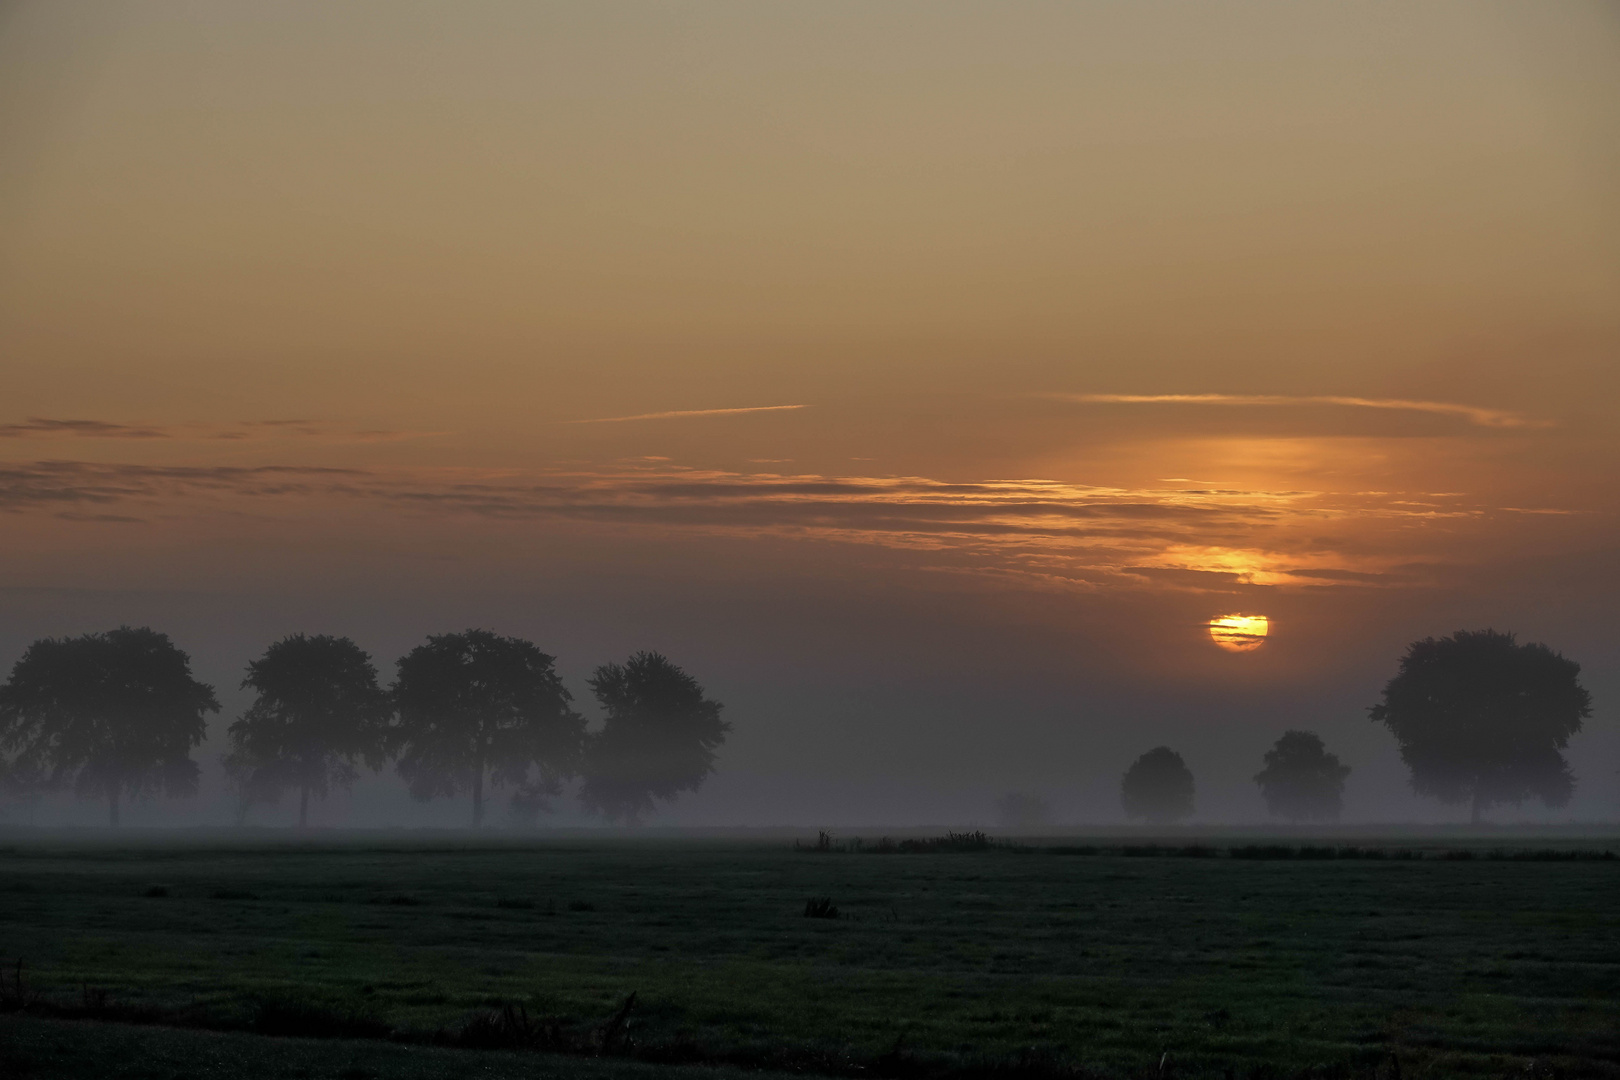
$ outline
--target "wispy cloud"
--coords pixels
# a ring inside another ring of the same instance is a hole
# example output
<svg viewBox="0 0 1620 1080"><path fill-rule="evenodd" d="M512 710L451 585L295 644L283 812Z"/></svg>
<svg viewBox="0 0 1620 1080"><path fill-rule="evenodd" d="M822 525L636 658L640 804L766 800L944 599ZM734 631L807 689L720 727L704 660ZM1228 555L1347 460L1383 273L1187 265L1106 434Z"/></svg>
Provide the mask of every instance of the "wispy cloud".
<svg viewBox="0 0 1620 1080"><path fill-rule="evenodd" d="M63 461L0 464L0 511L77 516L172 518L218 513L310 520L320 507L371 506L374 519L475 517L666 534L671 528L720 536L870 545L909 552L919 566L1085 588L1113 586L1225 590L1244 585L1358 586L1411 581L1409 568L1390 578L1390 568L1411 564L1414 552L1389 538L1440 527L1452 535L1490 513L1462 497L1225 488L1110 488L1036 479L952 482L923 477L824 476L694 470L652 461L576 471L380 470L277 466L168 467Z"/></svg>
<svg viewBox="0 0 1620 1080"><path fill-rule="evenodd" d="M1330 395L1293 396L1289 395L1163 394L1156 395L1052 393L1041 395L1050 399L1090 404L1174 404L1232 406L1297 406L1326 405L1387 410L1413 411L1461 417L1478 426L1498 428L1549 427L1547 422L1532 420L1514 412L1456 403L1401 399L1370 398Z"/></svg>
<svg viewBox="0 0 1620 1080"><path fill-rule="evenodd" d="M31 439L60 437L130 439L161 439L171 437L170 432L160 427L117 423L91 420L33 418L18 423L0 424L0 439Z"/></svg>
<svg viewBox="0 0 1620 1080"><path fill-rule="evenodd" d="M64 461L38 461L0 465L0 511L19 512L77 505L113 505L205 495L257 497L332 494L341 479L362 477L360 471L338 468L287 466L236 467L224 466L155 466Z"/></svg>
<svg viewBox="0 0 1620 1080"><path fill-rule="evenodd" d="M149 439L225 441L311 439L342 443L388 442L447 435L449 431L352 430L336 425L300 419L246 421L222 424L184 423L167 425L78 419L57 419L33 417L17 423L0 424L0 439Z"/></svg>
<svg viewBox="0 0 1620 1080"><path fill-rule="evenodd" d="M689 410L676 410L624 416L561 421L566 424L618 423L636 421L716 416L778 411L798 410L807 407L799 404L767 406Z"/></svg>

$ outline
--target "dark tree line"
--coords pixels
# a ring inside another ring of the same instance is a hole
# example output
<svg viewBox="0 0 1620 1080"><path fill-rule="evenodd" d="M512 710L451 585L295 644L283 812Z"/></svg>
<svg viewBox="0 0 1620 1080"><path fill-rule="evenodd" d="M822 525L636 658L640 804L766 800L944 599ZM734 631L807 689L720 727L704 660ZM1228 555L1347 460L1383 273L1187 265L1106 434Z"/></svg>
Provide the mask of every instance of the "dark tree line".
<svg viewBox="0 0 1620 1080"><path fill-rule="evenodd" d="M231 725L225 766L242 793L243 809L297 792L300 824L307 822L308 803L391 761L418 800L471 793L474 826L483 821L486 792L510 787L515 808L533 813L576 777L585 808L628 824L703 783L730 726L694 679L660 654L645 652L597 668L589 683L605 723L592 733L554 669L554 658L525 640L472 630L432 637L399 660L393 686L384 690L369 656L348 638L294 635L277 642L249 666L242 686L255 692L253 704ZM189 658L160 632L124 627L106 633L35 641L0 687L0 784L17 791L72 787L81 797L104 799L115 826L124 800L152 794L194 794L199 772L189 753L204 740L207 714L220 711L212 688L191 677ZM1578 683L1579 665L1541 644L1518 644L1513 635L1486 630L1412 642L1370 714L1394 734L1417 793L1468 806L1476 823L1487 808L1538 798L1550 807L1567 804L1575 783L1562 751L1590 713L1590 694ZM1276 741L1255 778L1271 814L1297 822L1337 820L1348 770L1311 731L1290 730ZM1127 816L1159 824L1182 821L1194 812L1195 779L1180 754L1163 745L1141 756L1122 777L1121 800Z"/></svg>
<svg viewBox="0 0 1620 1080"><path fill-rule="evenodd" d="M378 770L391 761L417 799L471 794L474 827L482 823L488 791L511 788L515 807L531 812L562 790L563 782L580 777L582 804L613 821L630 823L704 782L730 726L696 680L659 653L638 652L625 663L601 665L589 681L606 723L593 734L554 669L555 659L526 640L473 630L431 637L398 661L395 682L385 690L369 655L347 638L296 634L278 641L248 667L242 686L256 697L230 728L224 766L241 793L243 811L297 793L300 825L307 823L309 800L352 785L362 767ZM117 825L121 800L149 794L194 794L199 772L189 753L204 740L207 713L220 711L212 688L192 678L189 657L160 632L125 627L111 632L33 642L0 689L0 784L25 791L71 787L81 796L107 800L110 824Z"/></svg>
<svg viewBox="0 0 1620 1080"><path fill-rule="evenodd" d="M1513 634L1486 630L1412 642L1384 689L1381 702L1368 710L1373 721L1386 724L1397 740L1414 791L1452 805L1469 805L1473 824L1491 806L1516 805L1535 797L1551 808L1568 804L1575 781L1562 752L1591 710L1591 695L1579 684L1580 665L1542 644L1518 644ZM1263 770L1254 777L1271 814L1295 822L1337 820L1341 814L1344 783L1350 772L1313 732L1289 730L1265 753ZM1122 778L1121 801L1127 816L1158 825L1184 820L1193 813L1194 777L1178 753L1160 746L1139 757Z"/></svg>

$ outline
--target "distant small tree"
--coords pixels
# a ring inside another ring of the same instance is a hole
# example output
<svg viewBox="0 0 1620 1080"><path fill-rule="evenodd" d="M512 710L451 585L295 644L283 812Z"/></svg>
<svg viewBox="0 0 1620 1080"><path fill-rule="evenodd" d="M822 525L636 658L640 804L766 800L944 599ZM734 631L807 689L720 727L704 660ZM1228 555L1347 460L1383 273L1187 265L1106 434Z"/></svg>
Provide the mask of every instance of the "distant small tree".
<svg viewBox="0 0 1620 1080"><path fill-rule="evenodd" d="M1190 817L1194 807L1194 778L1179 754L1162 746L1149 751L1136 760L1123 776L1121 790L1122 806L1127 816L1156 824L1172 823Z"/></svg>
<svg viewBox="0 0 1620 1080"><path fill-rule="evenodd" d="M399 754L398 770L415 798L422 800L472 791L474 828L483 823L485 786L514 786L530 803L559 790L560 780L575 773L584 733L584 719L570 708L571 696L554 670L554 658L527 641L480 630L431 637L400 660L393 696L398 718L395 736Z"/></svg>
<svg viewBox="0 0 1620 1080"><path fill-rule="evenodd" d="M189 752L204 740L207 713L220 709L211 687L192 678L188 656L163 634L147 628L123 628L74 638L36 640L25 652L0 690L0 750L9 754L13 774L54 787L71 783L79 796L106 799L110 825L119 825L121 800L159 792L175 797L196 793L198 769Z"/></svg>
<svg viewBox="0 0 1620 1080"><path fill-rule="evenodd" d="M1590 695L1577 681L1581 666L1541 644L1517 644L1514 635L1488 629L1413 642L1400 661L1399 671L1384 688L1382 702L1369 709L1372 720L1387 725L1398 742L1415 791L1450 804L1469 804L1474 824L1490 806L1519 803L1534 796L1551 808L1567 804L1575 782L1561 751L1590 713Z"/></svg>
<svg viewBox="0 0 1620 1080"><path fill-rule="evenodd" d="M326 797L333 786L349 787L357 777L357 762L379 769L386 759L392 703L377 683L377 672L368 655L349 638L295 634L270 645L263 657L250 663L242 687L258 692L255 701L229 729L231 749L223 764L241 786L244 816L248 804L257 801L276 803L288 789L299 792L298 826L307 825L309 796Z"/></svg>
<svg viewBox="0 0 1620 1080"><path fill-rule="evenodd" d="M580 795L583 806L614 821L634 823L655 808L655 800L673 800L680 792L697 790L713 768L716 752L731 726L719 718L723 704L709 700L696 680L659 653L638 651L623 666L611 663L598 667L589 685L606 716L603 729L588 741L585 758L585 778Z"/></svg>
<svg viewBox="0 0 1620 1080"><path fill-rule="evenodd" d="M1002 826L1012 828L1027 828L1044 826L1050 822L1050 809L1045 799L1040 796L1017 792L1012 792L996 800L997 815Z"/></svg>
<svg viewBox="0 0 1620 1080"><path fill-rule="evenodd" d="M1272 815L1295 821L1336 821L1341 814L1344 783L1351 770L1325 749L1323 742L1315 733L1291 730L1284 733L1264 756L1265 768L1254 777Z"/></svg>

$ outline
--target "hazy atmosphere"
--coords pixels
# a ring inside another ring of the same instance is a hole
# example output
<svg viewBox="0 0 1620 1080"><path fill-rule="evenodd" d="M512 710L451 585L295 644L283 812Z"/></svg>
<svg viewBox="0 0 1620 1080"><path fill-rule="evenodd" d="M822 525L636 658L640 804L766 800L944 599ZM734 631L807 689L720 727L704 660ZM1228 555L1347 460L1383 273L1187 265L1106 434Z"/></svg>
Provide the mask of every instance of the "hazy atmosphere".
<svg viewBox="0 0 1620 1080"><path fill-rule="evenodd" d="M1567 806L1498 806L1493 822L1611 822L1620 816L1620 484L1620 10L1610 3L1458 3L1057 4L0 3L0 675L36 640L146 625L169 635L216 694L196 797L132 802L126 825L232 824L239 804L221 765L227 728L251 704L246 665L290 633L352 637L392 682L395 661L433 636L480 627L537 644L595 730L602 723L587 681L598 667L652 649L695 676L731 725L707 782L645 816L646 825L993 826L1009 793L1040 797L1054 825L1123 825L1120 776L1146 750L1173 747L1196 778L1195 825L1268 821L1255 773L1284 730L1312 730L1347 767L1345 822L1463 822L1469 809L1414 794L1391 731L1368 716L1410 642L1466 630L1507 630L1578 661L1593 710L1564 752L1577 783ZM316 826L466 825L466 797L413 800L391 766L310 807ZM59 793L0 805L0 821L100 825L106 807ZM565 796L540 826L601 823ZM297 807L284 799L249 822L289 825ZM511 824L501 792L488 823Z"/></svg>

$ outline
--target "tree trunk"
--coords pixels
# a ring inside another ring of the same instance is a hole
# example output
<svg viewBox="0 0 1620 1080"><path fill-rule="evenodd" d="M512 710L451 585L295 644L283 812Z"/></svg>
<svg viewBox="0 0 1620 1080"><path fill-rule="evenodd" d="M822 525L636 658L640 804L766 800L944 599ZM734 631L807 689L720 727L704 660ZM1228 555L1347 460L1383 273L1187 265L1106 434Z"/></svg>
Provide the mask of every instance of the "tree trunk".
<svg viewBox="0 0 1620 1080"><path fill-rule="evenodd" d="M119 785L114 784L109 786L108 793L109 815L109 826L116 828L120 824Z"/></svg>
<svg viewBox="0 0 1620 1080"><path fill-rule="evenodd" d="M307 827L307 815L309 796L309 786L306 784L300 787L299 821L298 824L300 829Z"/></svg>
<svg viewBox="0 0 1620 1080"><path fill-rule="evenodd" d="M484 772L481 762L477 768L474 780L473 793L473 829L480 828L483 818L483 794Z"/></svg>

